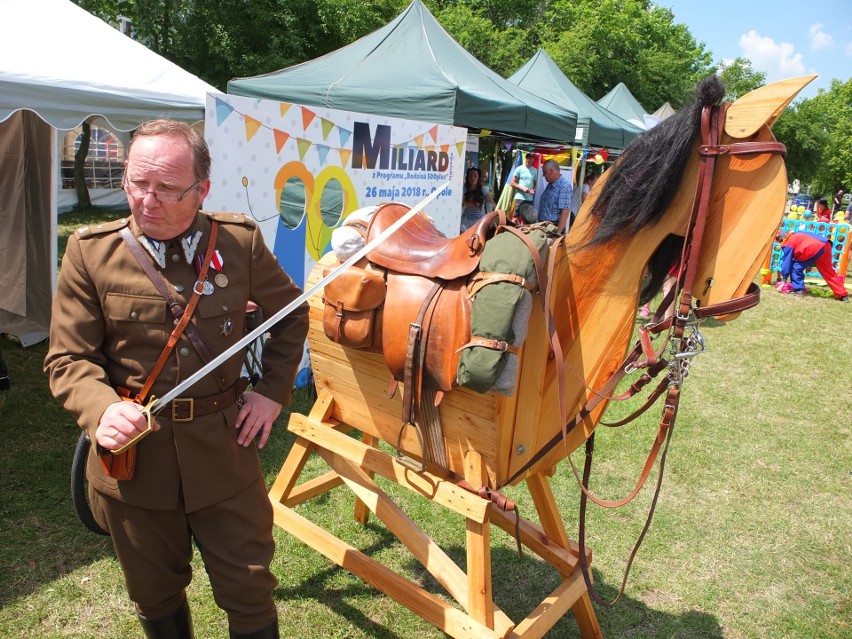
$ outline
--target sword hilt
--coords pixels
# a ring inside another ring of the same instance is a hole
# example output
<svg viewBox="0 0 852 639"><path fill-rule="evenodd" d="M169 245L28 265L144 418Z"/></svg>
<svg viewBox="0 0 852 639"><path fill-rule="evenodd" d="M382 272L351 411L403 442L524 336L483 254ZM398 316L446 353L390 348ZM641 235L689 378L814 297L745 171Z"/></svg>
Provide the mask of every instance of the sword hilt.
<svg viewBox="0 0 852 639"><path fill-rule="evenodd" d="M117 449L111 450L112 454L117 455L121 454L135 445L153 431L153 419L152 409L156 401L156 397L152 395L149 401L146 405L137 404L138 407L141 413L146 416L147 422L147 428L141 432L129 441Z"/></svg>

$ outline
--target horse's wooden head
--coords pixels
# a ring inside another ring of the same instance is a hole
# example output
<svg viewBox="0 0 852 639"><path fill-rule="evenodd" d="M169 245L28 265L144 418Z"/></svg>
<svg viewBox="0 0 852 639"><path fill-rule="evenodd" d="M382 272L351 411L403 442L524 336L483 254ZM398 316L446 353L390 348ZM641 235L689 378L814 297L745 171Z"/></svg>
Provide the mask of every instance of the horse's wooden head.
<svg viewBox="0 0 852 639"><path fill-rule="evenodd" d="M694 291L699 305L708 306L740 296L754 279L771 248L773 237L783 214L787 192L787 177L783 156L766 153L740 156L720 156L717 163L704 241L701 250ZM770 128L801 89L817 76L804 76L767 85L745 95L727 108L722 144L750 141L775 141ZM724 320L734 319L736 314L718 318Z"/></svg>
<svg viewBox="0 0 852 639"><path fill-rule="evenodd" d="M681 251L698 185L700 115L703 107L717 103L724 89L714 76L698 85L695 102L639 138L627 148L615 166L602 177L583 206L574 229L565 242L570 251L590 254L577 260L591 260L600 265L612 250L611 264L628 262L636 272L648 267L653 278L641 297L652 297ZM781 155L761 153L737 156L721 155L717 158L704 238L694 292L699 305L708 306L741 295L753 279L771 245L771 239L781 217L786 196L787 177ZM744 142L775 142L770 127L799 91L817 76L803 76L764 86L728 105L720 145Z"/></svg>
<svg viewBox="0 0 852 639"><path fill-rule="evenodd" d="M645 268L654 276L642 296L651 297L682 253L698 189L702 111L718 104L725 92L717 78L711 76L697 87L695 102L636 139L595 186L562 244L553 275L552 310L568 371L568 403L576 412L589 401L589 389L601 388L622 363L634 326ZM784 208L787 180L783 157L778 152L741 155L718 154L708 202L706 220L692 293L696 304L705 307L743 296L767 253ZM776 141L769 128L802 87L814 78L805 76L766 86L729 105L718 145ZM544 385L522 401L542 406L536 417L542 437L552 436L559 424L555 375L549 368L541 377ZM591 434L606 403L602 402L583 424L567 436L566 450L574 450ZM556 450L541 463L555 463L560 457Z"/></svg>

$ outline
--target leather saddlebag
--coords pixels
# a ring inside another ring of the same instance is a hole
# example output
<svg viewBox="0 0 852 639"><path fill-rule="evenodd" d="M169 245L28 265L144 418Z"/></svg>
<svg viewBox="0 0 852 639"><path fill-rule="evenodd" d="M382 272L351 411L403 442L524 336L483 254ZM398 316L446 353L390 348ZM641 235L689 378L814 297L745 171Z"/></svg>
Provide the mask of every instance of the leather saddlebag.
<svg viewBox="0 0 852 639"><path fill-rule="evenodd" d="M382 341L382 307L385 301L386 287L383 273L355 266L351 266L325 287L323 296L324 306L323 326L326 336L331 340L344 346L380 352ZM323 270L324 277L336 267L332 266Z"/></svg>

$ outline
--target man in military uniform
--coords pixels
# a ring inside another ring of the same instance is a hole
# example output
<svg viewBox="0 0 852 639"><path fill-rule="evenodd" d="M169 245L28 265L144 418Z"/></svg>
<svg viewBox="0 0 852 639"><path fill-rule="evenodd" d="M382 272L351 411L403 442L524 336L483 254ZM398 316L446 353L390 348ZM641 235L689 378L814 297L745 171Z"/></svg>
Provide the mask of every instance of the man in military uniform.
<svg viewBox="0 0 852 639"><path fill-rule="evenodd" d="M188 325L157 376L150 393L159 397L205 364L199 340L207 346L207 357L221 353L243 336L246 304L254 301L268 318L301 293L265 245L258 227L241 214L204 212L199 209L209 190L210 155L204 139L184 124L161 119L142 125L135 133L128 152L124 184L132 214L131 218L79 230L69 239L53 304L50 345L45 364L53 394L74 416L94 444L88 462L89 497L95 519L110 534L146 637L193 637L185 590L191 579L192 541L199 547L217 604L227 612L231 637L278 638L277 612L271 593L277 582L268 568L273 555L272 512L254 444L262 448L283 405L289 402L307 330L308 310L305 304L272 328L261 355L264 375L251 392L242 393L240 355L232 356L156 416L155 431L136 445L135 475L123 481L107 475L98 457L124 446L148 426L138 404L121 400L117 387L137 393L144 387L178 320L120 234L127 227L177 303L185 308L196 290L200 292L191 322L197 335L193 340ZM199 273L214 223L218 230L206 277L200 282Z"/></svg>

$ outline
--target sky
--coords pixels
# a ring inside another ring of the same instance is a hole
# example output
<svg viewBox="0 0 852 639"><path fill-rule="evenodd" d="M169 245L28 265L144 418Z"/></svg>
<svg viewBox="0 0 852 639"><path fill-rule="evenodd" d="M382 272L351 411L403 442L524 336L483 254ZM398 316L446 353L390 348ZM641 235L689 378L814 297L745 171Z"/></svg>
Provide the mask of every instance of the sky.
<svg viewBox="0 0 852 639"><path fill-rule="evenodd" d="M766 72L766 83L800 75L818 74L819 78L803 89L799 98L813 98L820 88L827 90L833 77L845 82L852 76L852 0L657 0L656 5L672 9L675 23L685 24L697 42L704 43L704 48L713 55L713 63L742 57L751 61L753 70Z"/></svg>

